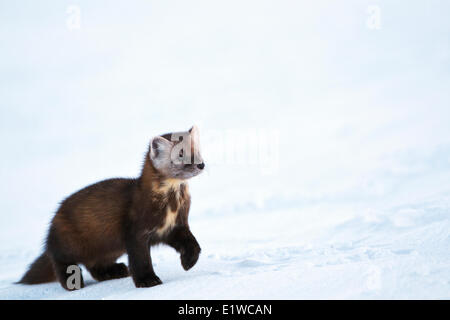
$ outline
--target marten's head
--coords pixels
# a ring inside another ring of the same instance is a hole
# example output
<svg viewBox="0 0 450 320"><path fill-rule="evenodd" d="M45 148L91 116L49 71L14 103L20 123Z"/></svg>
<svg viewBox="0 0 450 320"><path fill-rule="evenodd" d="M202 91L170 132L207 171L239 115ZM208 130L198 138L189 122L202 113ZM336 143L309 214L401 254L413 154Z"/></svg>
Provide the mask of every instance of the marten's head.
<svg viewBox="0 0 450 320"><path fill-rule="evenodd" d="M149 157L155 169L162 175L167 178L183 179L188 179L201 173L205 166L200 153L200 145L198 128L194 125L189 131L183 132L170 133L154 137L150 144Z"/></svg>

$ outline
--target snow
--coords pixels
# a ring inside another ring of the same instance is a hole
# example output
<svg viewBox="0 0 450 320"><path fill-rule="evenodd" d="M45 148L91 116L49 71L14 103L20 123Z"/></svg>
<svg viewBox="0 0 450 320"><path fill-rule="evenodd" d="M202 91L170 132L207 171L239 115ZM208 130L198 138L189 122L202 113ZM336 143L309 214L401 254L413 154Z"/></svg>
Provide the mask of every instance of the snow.
<svg viewBox="0 0 450 320"><path fill-rule="evenodd" d="M19 250L20 254L2 252L0 297L18 299L254 299L311 299L316 298L339 299L386 299L449 298L449 230L448 207L424 207L420 209L395 209L383 215L370 212L354 213L353 217L339 223L320 222L332 211L336 214L353 210L349 208L324 207L319 206L299 210L279 210L263 212L237 212L229 216L207 217L193 217L191 224L203 250L199 262L191 271L185 272L181 267L178 256L172 249L161 247L152 250L155 270L163 281L163 285L147 289L136 289L129 278L96 283L84 269L86 287L76 292L67 292L57 284L46 284L33 286L11 285L11 281L18 278L26 264L36 255L38 251Z"/></svg>
<svg viewBox="0 0 450 320"><path fill-rule="evenodd" d="M371 30L366 25L368 7L373 1L245 1L228 1L222 4L201 0L187 2L170 0L108 5L79 1L82 18L79 31L66 28L67 5L44 1L27 5L3 4L0 11L2 47L0 51L0 135L3 143L0 171L2 177L0 213L0 299L450 299L450 147L449 44L450 23L446 17L450 4L434 1L409 1L407 5L377 0L382 16L380 29ZM190 216L190 226L203 250L195 267L185 273L175 251L163 245L152 249L154 268L164 285L137 290L129 278L98 283L83 269L86 288L69 293L56 283L29 286L13 284L39 254L49 221L61 199L95 181L117 176L129 177L138 175L149 139L156 134L187 129L193 124L198 124L207 171L189 182L193 201Z"/></svg>

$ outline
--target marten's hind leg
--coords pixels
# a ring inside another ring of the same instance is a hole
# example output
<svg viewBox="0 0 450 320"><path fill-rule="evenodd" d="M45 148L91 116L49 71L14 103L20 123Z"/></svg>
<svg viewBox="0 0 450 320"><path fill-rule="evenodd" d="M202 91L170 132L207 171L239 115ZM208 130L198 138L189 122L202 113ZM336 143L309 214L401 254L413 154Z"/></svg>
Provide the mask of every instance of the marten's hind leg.
<svg viewBox="0 0 450 320"><path fill-rule="evenodd" d="M56 232L55 226L52 225L47 239L47 252L53 267L57 280L59 281L63 288L70 291L82 288L84 288L84 283L81 268L78 266L76 257L67 249L71 247L63 244L66 244L61 241Z"/></svg>
<svg viewBox="0 0 450 320"><path fill-rule="evenodd" d="M129 271L127 266L123 263L114 263L110 264L98 264L91 266L87 267L93 278L98 281L102 281L127 277L129 276Z"/></svg>
<svg viewBox="0 0 450 320"><path fill-rule="evenodd" d="M53 266L58 280L64 289L71 291L79 289L84 287L84 282L81 268L75 263L70 263L59 261L53 260Z"/></svg>

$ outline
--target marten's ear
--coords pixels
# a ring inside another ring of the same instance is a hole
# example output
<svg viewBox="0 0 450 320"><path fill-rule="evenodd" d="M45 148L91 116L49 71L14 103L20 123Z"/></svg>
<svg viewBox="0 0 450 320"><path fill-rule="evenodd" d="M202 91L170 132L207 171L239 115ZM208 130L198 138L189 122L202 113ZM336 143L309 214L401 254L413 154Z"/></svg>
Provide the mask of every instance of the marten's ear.
<svg viewBox="0 0 450 320"><path fill-rule="evenodd" d="M198 127L195 125L194 125L189 129L189 133L193 133L191 132L195 131L193 132L198 131Z"/></svg>
<svg viewBox="0 0 450 320"><path fill-rule="evenodd" d="M192 141L195 143L199 141L199 131L197 126L196 125L192 126L189 132L192 138Z"/></svg>
<svg viewBox="0 0 450 320"><path fill-rule="evenodd" d="M152 139L150 146L150 157L154 164L157 168L161 166L163 163L163 161L167 161L169 157L172 146L172 143L168 140L162 137L158 136Z"/></svg>

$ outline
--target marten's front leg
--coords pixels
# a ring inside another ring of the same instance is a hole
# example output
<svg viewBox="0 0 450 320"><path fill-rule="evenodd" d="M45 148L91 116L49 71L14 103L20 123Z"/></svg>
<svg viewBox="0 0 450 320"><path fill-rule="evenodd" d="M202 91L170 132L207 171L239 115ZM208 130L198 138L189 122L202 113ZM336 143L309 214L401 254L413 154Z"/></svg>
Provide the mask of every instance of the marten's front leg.
<svg viewBox="0 0 450 320"><path fill-rule="evenodd" d="M180 253L181 263L184 269L188 270L194 266L198 260L201 249L197 241L187 226L179 226L174 228L167 238L166 243L171 246Z"/></svg>
<svg viewBox="0 0 450 320"><path fill-rule="evenodd" d="M150 287L162 284L162 281L156 275L153 269L150 252L148 244L148 237L143 237L139 238L134 234L130 235L126 241L126 246L128 255L129 263L129 269L136 287Z"/></svg>

